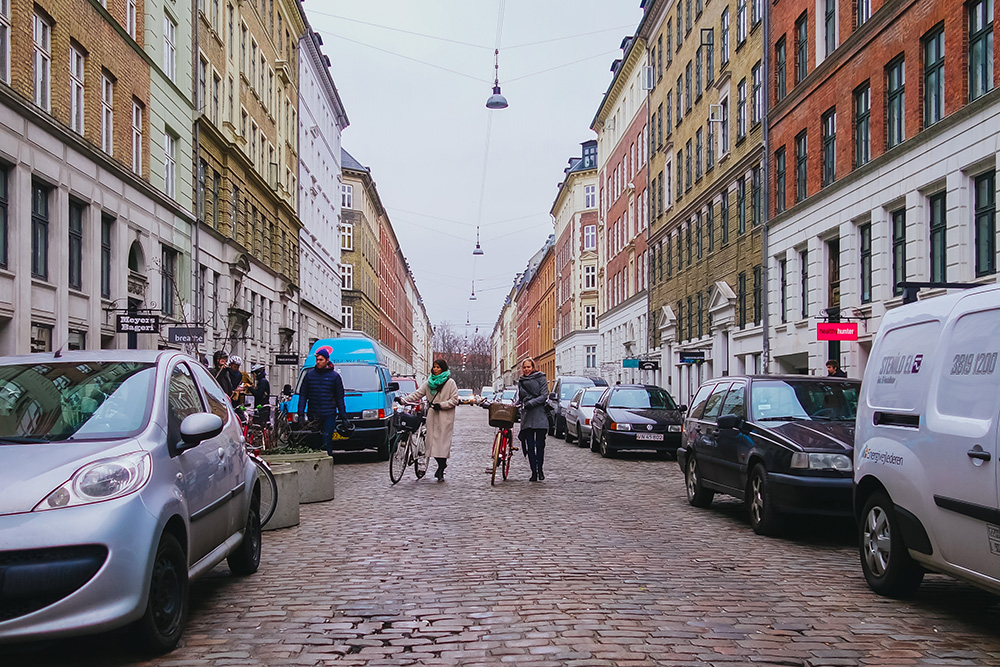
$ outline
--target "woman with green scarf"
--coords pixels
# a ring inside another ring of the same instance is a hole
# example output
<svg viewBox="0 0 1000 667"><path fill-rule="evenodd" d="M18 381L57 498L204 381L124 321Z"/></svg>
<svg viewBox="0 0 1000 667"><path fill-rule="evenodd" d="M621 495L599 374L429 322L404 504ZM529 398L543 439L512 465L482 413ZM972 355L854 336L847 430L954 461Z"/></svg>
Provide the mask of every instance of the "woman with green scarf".
<svg viewBox="0 0 1000 667"><path fill-rule="evenodd" d="M425 397L428 403L426 443L428 455L436 459L438 466L435 476L439 481L443 481L444 473L450 453L455 417L455 409L459 403L458 389L456 383L450 376L447 362L443 359L436 359L433 364L430 375L425 383L414 392L400 399L403 403L418 403Z"/></svg>

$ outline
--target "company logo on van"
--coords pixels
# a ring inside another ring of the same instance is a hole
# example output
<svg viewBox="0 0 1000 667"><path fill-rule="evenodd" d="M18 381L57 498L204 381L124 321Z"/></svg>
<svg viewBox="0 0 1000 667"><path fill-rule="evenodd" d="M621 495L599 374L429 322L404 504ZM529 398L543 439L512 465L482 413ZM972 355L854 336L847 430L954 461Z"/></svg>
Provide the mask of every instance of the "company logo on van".
<svg viewBox="0 0 1000 667"><path fill-rule="evenodd" d="M873 450L870 447L866 446L859 457L863 460L867 460L880 465L887 465L902 466L903 462L903 458L899 455Z"/></svg>
<svg viewBox="0 0 1000 667"><path fill-rule="evenodd" d="M319 352L321 351L325 351L328 358L331 356L333 351L331 346L322 346L318 348L317 349L314 354Z"/></svg>
<svg viewBox="0 0 1000 667"><path fill-rule="evenodd" d="M882 358L877 383L882 384L896 384L896 376L914 374L918 373L922 364L923 354L900 354Z"/></svg>

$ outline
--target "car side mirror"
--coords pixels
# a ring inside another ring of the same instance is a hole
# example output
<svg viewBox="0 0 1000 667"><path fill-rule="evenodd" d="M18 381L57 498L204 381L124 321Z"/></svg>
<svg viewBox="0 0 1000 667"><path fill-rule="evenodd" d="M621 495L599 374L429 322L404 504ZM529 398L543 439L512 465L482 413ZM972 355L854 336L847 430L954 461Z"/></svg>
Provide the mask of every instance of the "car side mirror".
<svg viewBox="0 0 1000 667"><path fill-rule="evenodd" d="M743 418L737 415L729 414L718 417L717 424L720 429L740 429L743 423Z"/></svg>
<svg viewBox="0 0 1000 667"><path fill-rule="evenodd" d="M684 404L683 404L679 406L679 411L683 413L686 413L688 409L688 406Z"/></svg>
<svg viewBox="0 0 1000 667"><path fill-rule="evenodd" d="M389 382L386 388L386 392L394 392L399 391L399 386L398 382Z"/></svg>
<svg viewBox="0 0 1000 667"><path fill-rule="evenodd" d="M216 437L222 432L224 424L220 417L211 413L197 413L187 416L180 425L181 442L175 447L178 452L195 447L205 440Z"/></svg>
<svg viewBox="0 0 1000 667"><path fill-rule="evenodd" d="M290 384L285 384L282 389L282 395L288 397L292 396L293 390L292 392L292 388Z"/></svg>

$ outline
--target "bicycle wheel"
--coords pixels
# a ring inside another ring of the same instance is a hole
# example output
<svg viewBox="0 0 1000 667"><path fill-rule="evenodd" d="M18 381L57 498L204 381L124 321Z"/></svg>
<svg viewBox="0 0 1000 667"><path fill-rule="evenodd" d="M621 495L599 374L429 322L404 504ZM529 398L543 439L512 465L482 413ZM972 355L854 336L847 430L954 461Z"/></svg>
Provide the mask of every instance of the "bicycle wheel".
<svg viewBox="0 0 1000 667"><path fill-rule="evenodd" d="M513 455L512 439L510 430L505 430L503 435L504 439L504 454L502 464L502 471L503 479L506 480L508 476Z"/></svg>
<svg viewBox="0 0 1000 667"><path fill-rule="evenodd" d="M495 485L495 482L497 469L500 463L500 449L502 445L502 431L498 430L495 436L492 449L492 462L491 485Z"/></svg>
<svg viewBox="0 0 1000 667"><path fill-rule="evenodd" d="M276 480L267 463L253 454L251 457L257 469L257 475L260 485L260 506L259 510L261 526L265 526L272 517L275 511L278 499L278 493Z"/></svg>
<svg viewBox="0 0 1000 667"><path fill-rule="evenodd" d="M411 443L413 454L413 459L414 471L417 479L421 479L425 474L427 470L429 462L429 457L426 448L426 429L422 427L418 432L414 433L411 437Z"/></svg>
<svg viewBox="0 0 1000 667"><path fill-rule="evenodd" d="M405 470L411 459L409 435L402 432L398 432L393 451L390 458L389 473L392 484L398 483L401 479Z"/></svg>

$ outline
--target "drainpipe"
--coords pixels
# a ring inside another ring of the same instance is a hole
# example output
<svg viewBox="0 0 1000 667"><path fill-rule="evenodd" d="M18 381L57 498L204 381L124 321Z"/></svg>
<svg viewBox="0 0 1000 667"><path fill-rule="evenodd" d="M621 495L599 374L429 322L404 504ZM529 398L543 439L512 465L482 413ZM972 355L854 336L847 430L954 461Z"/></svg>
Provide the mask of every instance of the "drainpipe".
<svg viewBox="0 0 1000 667"><path fill-rule="evenodd" d="M199 192L200 182L198 176L200 161L200 143L199 120L196 107L191 106L194 113L193 136L193 151L194 155L193 176L195 188L194 207L193 262L192 272L193 280L193 296L197 312L197 316L200 326L204 327L207 319L204 315L204 303L199 299L200 239L200 229ZM192 101L196 98L198 54L199 50L198 27L198 0L192 0Z"/></svg>
<svg viewBox="0 0 1000 667"><path fill-rule="evenodd" d="M769 264L769 193L770 171L769 118L770 97L769 82L773 80L770 75L770 2L763 2L763 40L762 77L764 82L768 82L762 96L763 105L762 114L762 135L763 161L762 192L762 266L761 270L762 278L761 293L762 299L766 299L762 309L762 373L766 374L770 373L769 307L770 303L768 286Z"/></svg>

